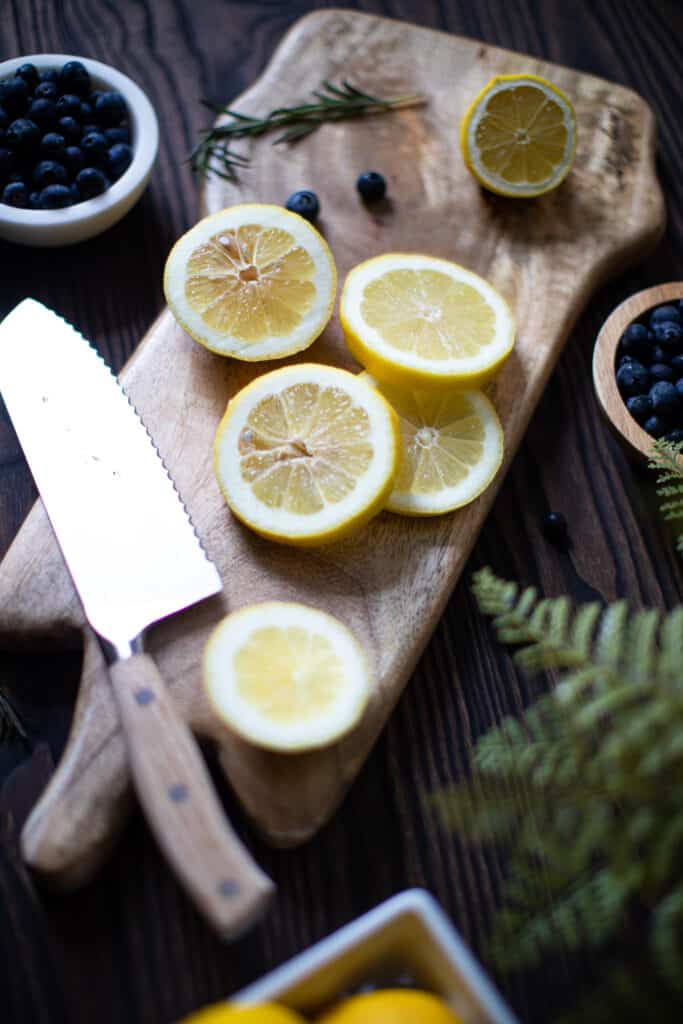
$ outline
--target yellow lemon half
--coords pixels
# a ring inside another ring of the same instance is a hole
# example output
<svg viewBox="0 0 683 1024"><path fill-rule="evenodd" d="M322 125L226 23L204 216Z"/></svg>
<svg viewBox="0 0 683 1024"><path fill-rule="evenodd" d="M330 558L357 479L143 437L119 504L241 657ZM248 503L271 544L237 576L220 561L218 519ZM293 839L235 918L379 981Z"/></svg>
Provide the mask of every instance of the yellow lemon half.
<svg viewBox="0 0 683 1024"><path fill-rule="evenodd" d="M541 77L529 74L500 75L492 79L473 101L461 121L460 140L464 159L468 168L482 186L493 192L510 197L535 197L556 188L567 175L574 159L577 135L575 112L569 99L555 86Z"/></svg>
<svg viewBox="0 0 683 1024"><path fill-rule="evenodd" d="M379 393L355 375L336 368L315 364L302 364L282 368L256 378L231 400L219 427L214 444L214 468L218 483L232 512L248 526L266 537L289 544L314 545L337 540L360 527L381 510L392 488L398 461L399 439L397 416Z"/></svg>
<svg viewBox="0 0 683 1024"><path fill-rule="evenodd" d="M339 739L357 723L367 703L371 685L370 674L364 652L351 633L340 621L321 611L297 603L267 602L244 608L226 617L211 634L204 653L203 672L206 691L216 712L236 733L257 746L281 752L298 752L325 746Z"/></svg>
<svg viewBox="0 0 683 1024"><path fill-rule="evenodd" d="M182 1024L304 1024L304 1018L293 1011L275 1004L263 1004L259 1006L244 1007L226 1003L217 1003L201 1010L183 1019Z"/></svg>
<svg viewBox="0 0 683 1024"><path fill-rule="evenodd" d="M175 243L166 261L163 283L166 300L177 322L198 342L215 353L249 361L279 358L305 349L320 335L330 318L336 292L337 274L332 254L319 232L305 219L279 206L263 204L239 204L202 219Z"/></svg>
<svg viewBox="0 0 683 1024"><path fill-rule="evenodd" d="M438 997L429 993L410 989L386 989L351 997L318 1019L319 1024L463 1024L462 1019Z"/></svg>
<svg viewBox="0 0 683 1024"><path fill-rule="evenodd" d="M393 512L409 515L436 515L451 511L469 503L484 491L494 477L503 459L504 449L503 431L494 407L482 392L458 392L444 391L441 395L419 390L407 390L384 384L377 384L369 374L363 374L364 378L379 390L398 415L401 438L400 466L386 508Z"/></svg>
<svg viewBox="0 0 683 1024"><path fill-rule="evenodd" d="M378 380L410 387L457 387L463 389L478 388L492 377L510 353L514 342L515 328L513 316L504 298L484 279L455 263L427 255L409 254L386 254L359 264L347 276L341 297L340 316L347 344L354 356Z"/></svg>

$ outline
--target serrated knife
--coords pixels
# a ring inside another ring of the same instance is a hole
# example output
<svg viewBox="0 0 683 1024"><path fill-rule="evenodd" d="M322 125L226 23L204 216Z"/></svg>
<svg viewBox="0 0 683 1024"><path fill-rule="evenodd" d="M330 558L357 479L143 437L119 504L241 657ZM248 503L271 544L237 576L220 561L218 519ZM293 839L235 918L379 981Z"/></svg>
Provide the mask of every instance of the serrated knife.
<svg viewBox="0 0 683 1024"><path fill-rule="evenodd" d="M274 890L271 881L254 862L227 821L193 736L178 714L154 662L142 647L146 627L222 590L221 578L202 548L186 510L150 436L118 382L94 348L69 324L40 303L26 298L0 324L0 390L90 624L101 641L125 736L135 787L149 823L165 855L200 910L222 935L233 938L244 931L262 914Z"/></svg>

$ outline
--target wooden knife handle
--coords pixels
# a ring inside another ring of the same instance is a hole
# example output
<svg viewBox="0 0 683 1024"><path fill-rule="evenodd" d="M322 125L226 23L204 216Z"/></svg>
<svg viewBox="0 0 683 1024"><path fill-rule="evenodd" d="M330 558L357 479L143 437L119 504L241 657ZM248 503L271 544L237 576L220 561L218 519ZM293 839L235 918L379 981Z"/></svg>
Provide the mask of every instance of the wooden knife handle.
<svg viewBox="0 0 683 1024"><path fill-rule="evenodd" d="M139 653L113 663L109 670L121 717L135 787L149 823L165 855L200 910L225 938L234 938L244 932L261 916L274 892L274 885L255 863L228 823L193 735L180 717L157 668L149 655Z"/></svg>

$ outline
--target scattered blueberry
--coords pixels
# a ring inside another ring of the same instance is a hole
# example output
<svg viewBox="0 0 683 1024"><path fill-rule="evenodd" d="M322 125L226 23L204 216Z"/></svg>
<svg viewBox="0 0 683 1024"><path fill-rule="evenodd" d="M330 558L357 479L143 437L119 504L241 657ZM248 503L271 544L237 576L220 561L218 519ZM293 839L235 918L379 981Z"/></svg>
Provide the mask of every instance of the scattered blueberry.
<svg viewBox="0 0 683 1024"><path fill-rule="evenodd" d="M2 202L8 205L19 208L26 208L29 204L29 194L24 182L15 181L6 185L2 193Z"/></svg>
<svg viewBox="0 0 683 1024"><path fill-rule="evenodd" d="M59 73L58 78L59 86L63 93L72 93L84 97L89 94L91 82L89 73L83 64L78 61L69 61L63 65Z"/></svg>
<svg viewBox="0 0 683 1024"><path fill-rule="evenodd" d="M76 182L80 195L84 198L91 198L101 194L108 188L109 183L102 171L97 168L90 167L86 167L77 174L76 178Z"/></svg>
<svg viewBox="0 0 683 1024"><path fill-rule="evenodd" d="M47 132L40 141L39 150L40 158L63 161L66 145L66 141L63 135L55 132Z"/></svg>
<svg viewBox="0 0 683 1024"><path fill-rule="evenodd" d="M676 443L677 444L683 442L683 428L676 428L666 434L666 440L672 443Z"/></svg>
<svg viewBox="0 0 683 1024"><path fill-rule="evenodd" d="M667 304L655 308L650 315L650 325L654 327L657 323L668 322L681 323L681 315L678 308Z"/></svg>
<svg viewBox="0 0 683 1024"><path fill-rule="evenodd" d="M70 116L76 118L80 117L81 107L81 100L79 96L67 93L60 96L56 104L57 111L59 117Z"/></svg>
<svg viewBox="0 0 683 1024"><path fill-rule="evenodd" d="M662 381L673 381L675 377L673 369L666 364L654 363L649 368L650 377L653 382Z"/></svg>
<svg viewBox="0 0 683 1024"><path fill-rule="evenodd" d="M105 129L104 134L108 144L111 146L117 143L121 143L130 144L130 133L127 127L117 127L115 128L109 128Z"/></svg>
<svg viewBox="0 0 683 1024"><path fill-rule="evenodd" d="M59 119L57 124L57 128L67 141L72 144L80 141L81 137L81 127L77 121L71 116L66 116Z"/></svg>
<svg viewBox="0 0 683 1024"><path fill-rule="evenodd" d="M121 177L130 164L132 159L132 150L130 146L124 143L117 143L108 150L107 169L109 174L110 180L114 181Z"/></svg>
<svg viewBox="0 0 683 1024"><path fill-rule="evenodd" d="M48 99L56 102L58 98L58 92L56 84L54 81L41 81L34 91L34 98L38 99L41 98Z"/></svg>
<svg viewBox="0 0 683 1024"><path fill-rule="evenodd" d="M357 179L356 186L358 191L364 200L370 202L379 200L383 198L386 192L386 182L383 176L379 173L375 171L365 171Z"/></svg>
<svg viewBox="0 0 683 1024"><path fill-rule="evenodd" d="M43 209L58 209L73 205L73 199L72 194L69 188L62 184L51 184L42 189L39 195L39 206Z"/></svg>
<svg viewBox="0 0 683 1024"><path fill-rule="evenodd" d="M27 119L17 119L10 124L5 133L5 138L6 144L18 154L23 156L32 153L38 146L41 135L40 129L36 123Z"/></svg>
<svg viewBox="0 0 683 1024"><path fill-rule="evenodd" d="M85 163L82 151L79 146L67 146L63 155L62 162L73 178L84 167Z"/></svg>
<svg viewBox="0 0 683 1024"><path fill-rule="evenodd" d="M543 516L542 525L543 532L547 539L558 546L567 546L568 542L568 531L566 517L561 513L550 511Z"/></svg>
<svg viewBox="0 0 683 1024"><path fill-rule="evenodd" d="M43 160L37 164L33 173L33 180L36 186L42 190L47 186L53 184L66 184L68 177L66 169L61 163L53 160Z"/></svg>
<svg viewBox="0 0 683 1024"><path fill-rule="evenodd" d="M28 85L30 90L34 89L39 84L39 77L37 68L32 63L26 63L17 68L16 75L24 80Z"/></svg>
<svg viewBox="0 0 683 1024"><path fill-rule="evenodd" d="M648 395L641 394L629 398L626 403L627 409L637 422L643 424L652 414L652 401Z"/></svg>
<svg viewBox="0 0 683 1024"><path fill-rule="evenodd" d="M664 418L671 418L680 410L680 396L675 386L671 383L667 381L659 381L650 388L649 394L655 415Z"/></svg>
<svg viewBox="0 0 683 1024"><path fill-rule="evenodd" d="M287 210L298 214L311 222L315 221L319 214L320 207L318 198L315 193L309 190L301 190L290 195L285 205Z"/></svg>
<svg viewBox="0 0 683 1024"><path fill-rule="evenodd" d="M15 118L22 115L27 109L30 90L23 78L16 76L0 82L0 103L7 113L9 115Z"/></svg>
<svg viewBox="0 0 683 1024"><path fill-rule="evenodd" d="M39 98L31 100L28 110L28 117L41 128L46 129L54 126L57 119L57 112L54 100L46 98Z"/></svg>
<svg viewBox="0 0 683 1024"><path fill-rule="evenodd" d="M658 416L654 415L648 418L643 425L645 431L651 436L655 438L659 438L665 434L666 428L662 420Z"/></svg>
<svg viewBox="0 0 683 1024"><path fill-rule="evenodd" d="M633 361L620 367L616 375L617 383L620 391L623 396L628 397L647 392L650 382L649 373L640 363Z"/></svg>
<svg viewBox="0 0 683 1024"><path fill-rule="evenodd" d="M659 321L652 326L653 333L659 345L667 349L678 349L683 341L683 327L678 323L671 321Z"/></svg>
<svg viewBox="0 0 683 1024"><path fill-rule="evenodd" d="M125 101L123 97L119 92L114 91L104 92L104 93L97 98L94 109L97 117L102 125L112 127L117 125L125 118L127 113Z"/></svg>

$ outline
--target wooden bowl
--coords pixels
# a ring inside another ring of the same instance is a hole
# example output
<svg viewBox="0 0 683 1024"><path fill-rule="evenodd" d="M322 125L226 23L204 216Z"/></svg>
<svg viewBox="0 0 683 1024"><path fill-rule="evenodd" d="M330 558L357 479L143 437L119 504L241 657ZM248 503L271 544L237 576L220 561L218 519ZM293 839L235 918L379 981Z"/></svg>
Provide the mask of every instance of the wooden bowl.
<svg viewBox="0 0 683 1024"><path fill-rule="evenodd" d="M617 386L616 377L616 352L618 343L627 326L653 307L683 298L683 282L673 282L646 289L633 295L618 306L607 319L599 333L595 344L593 356L593 379L595 391L603 413L618 436L625 444L629 453L639 459L648 459L654 440L636 421L629 412Z"/></svg>

